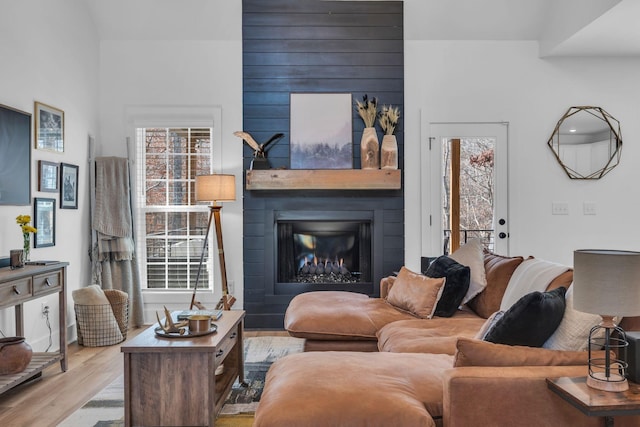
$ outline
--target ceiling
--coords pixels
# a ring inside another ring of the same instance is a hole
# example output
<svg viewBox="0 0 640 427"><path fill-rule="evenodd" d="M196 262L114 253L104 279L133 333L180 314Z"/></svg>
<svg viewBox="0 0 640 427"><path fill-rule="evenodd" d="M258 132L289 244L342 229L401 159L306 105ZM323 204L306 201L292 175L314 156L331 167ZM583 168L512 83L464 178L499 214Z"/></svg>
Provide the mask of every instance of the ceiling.
<svg viewBox="0 0 640 427"><path fill-rule="evenodd" d="M405 40L526 40L539 42L541 56L640 56L640 1L636 0L405 0ZM84 0L88 6L101 40L226 40L239 33L227 16L238 11L240 0Z"/></svg>

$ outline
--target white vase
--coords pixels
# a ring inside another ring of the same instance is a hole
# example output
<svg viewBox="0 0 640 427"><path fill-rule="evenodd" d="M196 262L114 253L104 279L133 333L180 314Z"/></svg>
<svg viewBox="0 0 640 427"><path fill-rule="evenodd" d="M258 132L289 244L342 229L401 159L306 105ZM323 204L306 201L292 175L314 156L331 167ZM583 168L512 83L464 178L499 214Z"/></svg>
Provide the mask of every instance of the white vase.
<svg viewBox="0 0 640 427"><path fill-rule="evenodd" d="M384 135L382 140L381 149L381 169L398 169L398 149L396 137L395 135Z"/></svg>
<svg viewBox="0 0 640 427"><path fill-rule="evenodd" d="M379 144L376 131L374 127L364 128L361 140L361 169L379 169Z"/></svg>

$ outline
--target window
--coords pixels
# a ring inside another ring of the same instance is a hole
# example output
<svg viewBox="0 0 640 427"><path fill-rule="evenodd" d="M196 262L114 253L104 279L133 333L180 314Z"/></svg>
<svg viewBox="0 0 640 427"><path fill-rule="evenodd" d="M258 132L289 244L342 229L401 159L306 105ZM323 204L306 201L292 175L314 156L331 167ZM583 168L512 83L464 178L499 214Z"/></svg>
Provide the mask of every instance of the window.
<svg viewBox="0 0 640 427"><path fill-rule="evenodd" d="M195 176L212 172L212 128L165 128L136 128L137 165L136 196L138 235L137 242L142 274L147 288L160 290L193 289L195 283L208 221L209 211L206 205L197 205L195 201ZM209 253L205 253L203 269L198 284L198 288L211 288L209 265Z"/></svg>

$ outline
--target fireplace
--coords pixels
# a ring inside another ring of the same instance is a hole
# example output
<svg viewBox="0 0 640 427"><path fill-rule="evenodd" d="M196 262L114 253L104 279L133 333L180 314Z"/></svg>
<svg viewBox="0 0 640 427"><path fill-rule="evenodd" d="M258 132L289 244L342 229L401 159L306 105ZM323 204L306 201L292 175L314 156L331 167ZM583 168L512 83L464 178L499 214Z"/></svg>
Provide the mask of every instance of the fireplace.
<svg viewBox="0 0 640 427"><path fill-rule="evenodd" d="M362 292L372 292L372 233L373 211L277 211L275 215L275 225L276 280L274 294L293 294L313 290L346 290Z"/></svg>
<svg viewBox="0 0 640 427"><path fill-rule="evenodd" d="M245 191L244 202L244 307L247 312L245 327L258 329L283 328L285 310L294 296L309 291L345 291L378 296L380 279L399 270L404 263L404 217L402 191L383 191ZM319 279L300 276L301 263L310 262L314 255L318 262L334 264L336 260L344 266L354 280L329 275ZM301 243L297 248L295 240L315 240L315 243Z"/></svg>

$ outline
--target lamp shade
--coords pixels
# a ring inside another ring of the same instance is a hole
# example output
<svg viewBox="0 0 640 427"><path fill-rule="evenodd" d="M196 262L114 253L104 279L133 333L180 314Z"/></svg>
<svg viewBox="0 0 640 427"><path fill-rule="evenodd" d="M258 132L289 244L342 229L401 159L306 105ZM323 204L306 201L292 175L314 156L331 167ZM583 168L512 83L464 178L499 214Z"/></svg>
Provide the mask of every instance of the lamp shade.
<svg viewBox="0 0 640 427"><path fill-rule="evenodd" d="M640 316L640 252L613 250L574 250L574 263L573 304L575 309L583 312L611 316Z"/></svg>
<svg viewBox="0 0 640 427"><path fill-rule="evenodd" d="M196 176L195 187L195 195L196 201L231 201L236 200L235 183L235 176L227 174L213 174L211 175L204 175Z"/></svg>

